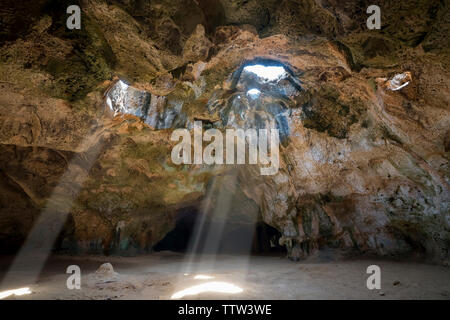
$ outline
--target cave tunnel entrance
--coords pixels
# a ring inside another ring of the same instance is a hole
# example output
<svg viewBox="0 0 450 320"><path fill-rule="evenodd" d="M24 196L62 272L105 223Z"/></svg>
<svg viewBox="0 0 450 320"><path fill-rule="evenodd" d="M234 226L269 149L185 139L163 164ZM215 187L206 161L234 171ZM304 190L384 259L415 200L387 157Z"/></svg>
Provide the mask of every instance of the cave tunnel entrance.
<svg viewBox="0 0 450 320"><path fill-rule="evenodd" d="M257 222L252 225L239 225L226 223L223 230L219 252L207 252L205 244L207 237L208 226L215 223L210 218L201 216L204 215L195 207L188 207L179 210L176 215L176 223L174 229L167 234L164 238L152 248L156 251L170 251L186 253L191 251L190 244L194 237L198 237L199 244L195 253L215 253L238 254L271 254L282 255L286 253L286 248L280 245L279 241L281 234L278 230L267 224L261 221ZM203 219L206 227L202 229L199 235L194 234L198 231L197 224Z"/></svg>

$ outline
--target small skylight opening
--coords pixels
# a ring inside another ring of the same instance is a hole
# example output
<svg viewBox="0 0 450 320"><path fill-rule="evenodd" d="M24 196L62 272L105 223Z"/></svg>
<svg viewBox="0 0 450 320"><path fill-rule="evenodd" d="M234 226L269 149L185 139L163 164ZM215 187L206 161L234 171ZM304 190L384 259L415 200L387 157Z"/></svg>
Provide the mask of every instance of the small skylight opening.
<svg viewBox="0 0 450 320"><path fill-rule="evenodd" d="M280 66L266 66L258 64L259 65L251 65L244 67L244 71L250 72L255 74L259 77L269 81L272 81L280 79L284 76L286 75L286 71L284 67Z"/></svg>
<svg viewBox="0 0 450 320"><path fill-rule="evenodd" d="M247 92L247 94L251 99L255 99L259 98L260 94L261 96L261 91L255 88L251 89Z"/></svg>

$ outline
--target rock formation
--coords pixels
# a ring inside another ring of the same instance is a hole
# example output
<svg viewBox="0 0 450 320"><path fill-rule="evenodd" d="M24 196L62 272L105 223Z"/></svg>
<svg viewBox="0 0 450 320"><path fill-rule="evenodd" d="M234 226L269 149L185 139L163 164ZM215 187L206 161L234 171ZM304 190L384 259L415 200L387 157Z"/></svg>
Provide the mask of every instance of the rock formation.
<svg viewBox="0 0 450 320"><path fill-rule="evenodd" d="M0 6L1 30L0 37L0 247L3 252L21 247L41 211L52 203L66 203L68 218L54 248L61 251L132 254L149 250L174 228L178 211L191 206L207 213L205 198L214 209L225 193L232 203L225 219L238 230L261 220L281 232L280 244L287 247L289 256L295 260L330 249L340 253L391 256L420 254L436 262L448 262L450 242L449 223L449 153L450 149L449 68L449 3L440 1L378 1L383 13L382 30L368 30L365 25L369 1L299 0L166 0L150 1L134 0L34 1L32 5L6 0ZM175 143L169 139L175 128L190 128L197 119L210 128L277 128L280 133L280 169L275 176L260 176L258 166L173 165L169 156ZM82 9L82 30L66 30L66 7L76 1ZM256 65L279 67L285 72L277 79L264 79L245 68Z"/></svg>

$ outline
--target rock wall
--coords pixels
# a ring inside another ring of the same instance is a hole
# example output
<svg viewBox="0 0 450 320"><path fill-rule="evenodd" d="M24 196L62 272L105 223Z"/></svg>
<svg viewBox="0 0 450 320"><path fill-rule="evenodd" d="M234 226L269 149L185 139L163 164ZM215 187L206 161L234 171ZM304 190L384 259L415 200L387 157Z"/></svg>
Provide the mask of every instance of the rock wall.
<svg viewBox="0 0 450 320"><path fill-rule="evenodd" d="M281 243L287 246L290 258L297 259L332 250L342 253L398 256L420 254L436 261L448 261L449 249L449 70L448 3L437 1L378 1L383 13L381 31L365 28L367 1L248 1L204 0L118 1L87 0L78 2L82 9L82 30L66 30L65 25L67 1L39 1L29 7L18 1L1 3L0 95L0 247L3 252L19 248L42 211L54 202L66 203L68 218L55 246L59 251L133 254L149 250L174 227L178 210L192 206L214 208L224 194L214 186L233 184L234 207L228 219L238 228L262 220L282 232ZM191 126L197 119L214 128L276 127L281 131L280 169L275 176L260 176L258 166L175 166L170 159L172 130ZM262 95L256 102L246 93L257 81L242 70L253 63L276 64L289 71L289 78L261 86ZM408 85L394 91L391 79L409 71Z"/></svg>

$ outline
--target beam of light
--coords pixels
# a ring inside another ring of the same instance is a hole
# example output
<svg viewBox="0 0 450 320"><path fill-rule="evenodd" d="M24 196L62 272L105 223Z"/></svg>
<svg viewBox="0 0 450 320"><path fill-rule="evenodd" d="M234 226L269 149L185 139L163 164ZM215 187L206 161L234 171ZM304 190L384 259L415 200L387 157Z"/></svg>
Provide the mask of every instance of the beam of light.
<svg viewBox="0 0 450 320"><path fill-rule="evenodd" d="M257 99L261 94L261 91L255 88L251 89L247 92L247 94L248 96L253 99Z"/></svg>
<svg viewBox="0 0 450 320"><path fill-rule="evenodd" d="M207 292L220 293L226 293L235 294L243 292L243 289L237 286L230 283L222 282L208 282L203 284L193 286L177 292L172 295L171 299L180 299L186 296L196 295Z"/></svg>
<svg viewBox="0 0 450 320"><path fill-rule="evenodd" d="M208 280L216 278L214 276L200 275L196 275L194 278L194 279L199 280Z"/></svg>
<svg viewBox="0 0 450 320"><path fill-rule="evenodd" d="M195 224L193 234L194 235L191 239L188 246L188 250L189 254L188 253L186 261L184 264L184 275L188 275L193 272L193 266L196 253L199 250L201 237L202 233L205 228L206 220L206 214L201 214L200 217ZM207 210L211 210L213 206L211 202L212 197L212 193L217 183L216 179L213 179L211 188L207 192L206 198L203 200L202 205L200 210L207 213Z"/></svg>
<svg viewBox="0 0 450 320"><path fill-rule="evenodd" d="M1 287L8 287L18 282L22 284L27 283L35 283L48 258L51 254L54 244L64 226L68 216L84 182L88 179L89 172L101 151L104 142L100 138L102 131L94 131L94 133L85 137L81 143L77 150L87 150L77 155L70 161L64 174L63 174L41 213L32 228L24 244L20 249L1 284ZM75 176L78 182L74 184ZM84 170L80 173L80 167Z"/></svg>
<svg viewBox="0 0 450 320"><path fill-rule="evenodd" d="M214 208L211 214L212 221L209 226L206 235L206 237L203 249L202 260L202 266L205 270L214 269L216 257L219 253L223 240L223 236L227 221L230 214L230 209L233 202L233 198L236 187L238 185L237 176L238 175L237 171L233 171L230 175L231 182L230 187L225 190L221 187L214 203ZM215 258L212 260L208 261L211 257ZM201 273L200 269L197 273Z"/></svg>
<svg viewBox="0 0 450 320"><path fill-rule="evenodd" d="M272 81L280 79L281 77L286 75L286 72L283 66L273 66L255 65L245 66L244 71L250 72L255 74L259 77L269 81Z"/></svg>
<svg viewBox="0 0 450 320"><path fill-rule="evenodd" d="M27 295L32 293L29 287L25 287L23 288L22 288L10 290L0 292L0 300L8 297L13 295L18 296Z"/></svg>
<svg viewBox="0 0 450 320"><path fill-rule="evenodd" d="M235 202L234 192L238 184L238 174L239 170L232 170L229 174L230 183L228 188L222 188L219 186L220 180L220 176L214 177L210 186L207 190L206 196L203 200L199 210L203 213L196 222L192 236L189 242L187 254L180 270L180 274L187 274L200 275L213 274L223 267L223 263L218 256L224 241L223 234L226 222L228 217L231 213L231 204ZM234 261L233 265L233 269L240 271L240 276L245 276L248 271L251 247L253 238L253 232L244 235L244 239L240 239L240 246L244 253L247 249L247 254L240 255L238 260ZM182 288L185 281L185 277L180 277L178 280ZM207 216L211 219L212 223L206 223Z"/></svg>

